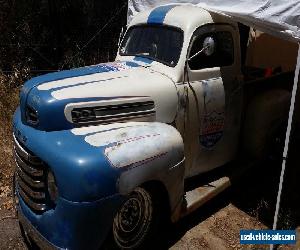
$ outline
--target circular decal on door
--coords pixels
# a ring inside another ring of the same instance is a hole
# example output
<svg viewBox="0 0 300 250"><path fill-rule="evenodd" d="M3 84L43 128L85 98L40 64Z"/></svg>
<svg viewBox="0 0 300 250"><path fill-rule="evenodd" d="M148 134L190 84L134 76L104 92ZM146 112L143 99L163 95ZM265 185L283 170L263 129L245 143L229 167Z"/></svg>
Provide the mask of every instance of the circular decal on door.
<svg viewBox="0 0 300 250"><path fill-rule="evenodd" d="M200 129L200 133L199 140L201 145L206 148L210 149L216 145L220 141L223 136L223 134L225 123L225 93L223 84L221 79L217 79L210 81L202 81L203 99L203 109L201 122Z"/></svg>

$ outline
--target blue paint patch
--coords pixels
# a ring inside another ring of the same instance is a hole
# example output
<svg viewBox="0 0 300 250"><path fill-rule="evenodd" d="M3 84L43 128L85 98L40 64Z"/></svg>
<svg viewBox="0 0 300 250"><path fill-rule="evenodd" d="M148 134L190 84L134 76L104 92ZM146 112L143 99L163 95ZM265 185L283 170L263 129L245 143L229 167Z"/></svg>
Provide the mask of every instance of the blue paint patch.
<svg viewBox="0 0 300 250"><path fill-rule="evenodd" d="M137 63L128 61L127 63L126 61L126 65L130 67L134 67L132 68L137 67L142 66L138 64Z"/></svg>
<svg viewBox="0 0 300 250"><path fill-rule="evenodd" d="M163 24L165 18L168 12L178 5L165 5L167 6L162 6L154 9L150 14L147 21L148 24Z"/></svg>
<svg viewBox="0 0 300 250"><path fill-rule="evenodd" d="M151 64L153 61L153 60L148 58L139 56L136 56L132 59L135 61L142 62L147 64Z"/></svg>

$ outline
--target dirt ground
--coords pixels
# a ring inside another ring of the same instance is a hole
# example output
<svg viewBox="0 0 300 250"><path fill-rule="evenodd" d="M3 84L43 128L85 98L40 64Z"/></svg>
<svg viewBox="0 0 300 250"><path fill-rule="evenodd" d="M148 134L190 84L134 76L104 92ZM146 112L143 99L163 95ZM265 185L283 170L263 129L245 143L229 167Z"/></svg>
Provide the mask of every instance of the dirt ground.
<svg viewBox="0 0 300 250"><path fill-rule="evenodd" d="M214 249L218 250L227 249L268 249L268 246L255 246L251 245L246 247L239 244L239 231L241 228L246 229L266 229L267 227L255 218L250 216L234 205L230 201L230 191L224 194L221 194L214 200L174 225L171 225L169 231L166 235L166 248L174 250L203 249ZM9 210L2 207L0 210L0 249L13 249L20 250L27 249L22 239L18 226L18 222L12 209ZM281 246L277 249L300 249L300 241L297 246ZM7 202L7 198L1 198L0 203Z"/></svg>
<svg viewBox="0 0 300 250"><path fill-rule="evenodd" d="M263 224L248 215L237 208L232 204L228 203L228 197L221 196L215 201L205 207L187 217L178 223L171 226L167 237L169 248L174 250L193 249L241 249L241 245L239 245L239 232L240 228L249 229L260 229L267 228ZM17 220L16 219L13 212L6 209L0 209L0 249L27 249L21 238ZM209 212L211 207L213 207L214 212Z"/></svg>
<svg viewBox="0 0 300 250"><path fill-rule="evenodd" d="M165 237L164 248L179 249L268 249L268 246L243 246L239 245L239 233L240 229L264 229L272 227L273 217L281 165L281 161L277 159L272 159L250 170L237 182L229 189L190 215L170 227ZM0 97L0 249L26 249L25 245L22 240L18 226L18 222L15 217L11 195L11 182L14 164L12 156L11 127L11 118L16 105L17 91L10 93L3 92L0 88L0 94L4 94L6 98ZM300 168L297 168L297 150L300 144L292 141L290 157L288 161L287 169L283 191L281 207L278 227L282 229L296 229L300 224L300 200L298 180L300 173ZM300 241L297 246L279 246L278 249L300 249Z"/></svg>

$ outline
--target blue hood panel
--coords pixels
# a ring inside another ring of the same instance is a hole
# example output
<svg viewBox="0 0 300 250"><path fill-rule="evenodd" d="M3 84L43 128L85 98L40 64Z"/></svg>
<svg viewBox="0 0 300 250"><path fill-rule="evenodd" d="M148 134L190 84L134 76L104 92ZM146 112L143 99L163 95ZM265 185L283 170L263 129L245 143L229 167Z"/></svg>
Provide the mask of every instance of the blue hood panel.
<svg viewBox="0 0 300 250"><path fill-rule="evenodd" d="M22 119L24 123L26 122L25 111L27 105L37 111L39 118L39 122L35 127L35 128L46 131L69 129L75 126L65 118L64 109L67 104L71 102L74 103L78 102L99 101L110 99L120 98L120 96L104 97L94 97L73 99L59 100L53 98L50 91L41 91L36 87L44 83L56 81L74 77L86 76L98 73L115 72L125 69L121 67L130 68L140 67L140 64L133 62L116 62L112 63L102 64L69 70L52 73L35 77L25 83L21 91L20 98L20 103Z"/></svg>

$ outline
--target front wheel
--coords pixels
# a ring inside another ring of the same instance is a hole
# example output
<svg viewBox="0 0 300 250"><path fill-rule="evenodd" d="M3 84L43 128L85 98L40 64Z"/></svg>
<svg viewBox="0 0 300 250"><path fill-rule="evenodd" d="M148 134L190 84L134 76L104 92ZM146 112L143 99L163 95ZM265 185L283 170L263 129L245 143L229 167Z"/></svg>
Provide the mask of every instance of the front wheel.
<svg viewBox="0 0 300 250"><path fill-rule="evenodd" d="M156 236L158 229L159 222L161 222L161 211L158 210L158 204L163 201L159 201L158 196L152 192L141 187L138 187L130 194L128 198L123 204L115 216L112 227L112 233L109 245L113 244L113 248L111 245L109 248L132 249L138 249L142 248L144 249L150 246L151 242Z"/></svg>

